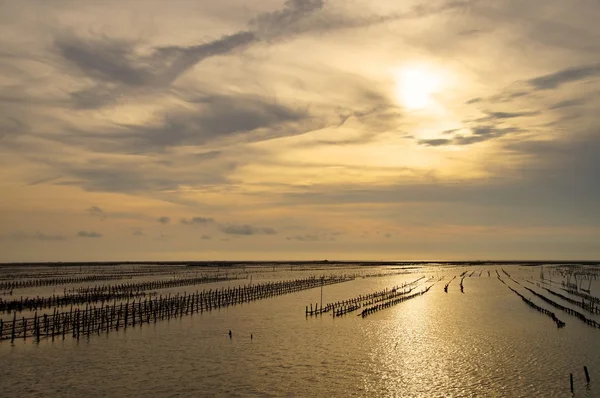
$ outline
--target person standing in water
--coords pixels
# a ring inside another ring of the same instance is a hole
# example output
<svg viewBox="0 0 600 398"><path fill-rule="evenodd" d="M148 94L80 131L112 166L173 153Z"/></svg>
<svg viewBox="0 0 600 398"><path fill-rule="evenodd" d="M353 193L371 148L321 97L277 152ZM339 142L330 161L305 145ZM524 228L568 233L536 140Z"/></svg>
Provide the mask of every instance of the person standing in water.
<svg viewBox="0 0 600 398"><path fill-rule="evenodd" d="M229 330L229 334L230 340L232 337L232 332L233 331Z"/></svg>

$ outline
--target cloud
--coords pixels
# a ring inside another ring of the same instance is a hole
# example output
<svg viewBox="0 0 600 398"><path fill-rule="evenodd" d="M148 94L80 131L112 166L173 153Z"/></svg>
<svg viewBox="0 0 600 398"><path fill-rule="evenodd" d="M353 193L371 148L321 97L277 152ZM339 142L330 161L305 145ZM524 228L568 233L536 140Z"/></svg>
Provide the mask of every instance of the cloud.
<svg viewBox="0 0 600 398"><path fill-rule="evenodd" d="M260 94L239 92L202 93L186 91L175 91L178 99L186 106L170 106L157 115L154 121L142 124L112 124L101 129L82 126L68 128L62 133L43 137L64 145L75 146L102 153L143 154L164 153L169 149L184 146L200 146L238 141L239 143L261 141L279 137L301 134L340 122L341 116L330 109L315 108L311 112L307 106L287 104L280 100ZM213 150L199 153L196 159L200 161L208 161L216 159L222 155L221 151Z"/></svg>
<svg viewBox="0 0 600 398"><path fill-rule="evenodd" d="M324 0L286 0L282 9L261 14L254 18L249 22L249 26L256 29L260 36L268 39L280 36L284 33L294 29L296 23L309 16L315 12L322 9L324 5Z"/></svg>
<svg viewBox="0 0 600 398"><path fill-rule="evenodd" d="M455 7L445 5L439 8L416 7L405 14L349 16L334 8L326 7L323 0L287 0L279 10L260 13L248 21L245 29L197 44L189 45L167 45L148 47L144 41L109 37L105 34L90 34L86 37L64 30L54 41L54 51L73 75L78 75L87 81L87 86L70 92L69 96L73 106L79 109L93 109L107 106L127 97L150 92L154 94L165 91L181 76L198 64L209 58L231 54L254 44L267 44L284 40L298 35L311 33L320 34L324 32L350 28L360 28L400 19L418 17Z"/></svg>
<svg viewBox="0 0 600 398"><path fill-rule="evenodd" d="M335 8L339 5L332 1L326 2L322 0L286 0L282 9L261 14L249 21L248 26L253 31L263 40L269 41L280 40L302 34L316 34L321 35L328 32L350 29L366 28L372 26L402 20L418 19L437 14L465 8L469 2L463 1L452 1L431 5L418 4L402 12L389 12L383 15L372 14L367 10L360 10L360 12L349 15L340 8Z"/></svg>
<svg viewBox="0 0 600 398"><path fill-rule="evenodd" d="M238 93L234 96L216 94L200 95L187 99L192 111L177 109L165 113L163 119L155 126L139 125L123 126L125 130L114 131L120 138L112 142L114 146L108 150L126 152L133 148L143 152L161 151L168 147L188 145L203 145L216 141L223 141L237 135L243 140L252 140L250 133L256 133L259 140L306 131L304 122L310 122L311 118L305 110L281 104L271 99L255 95ZM209 156L216 157L218 153Z"/></svg>
<svg viewBox="0 0 600 398"><path fill-rule="evenodd" d="M207 225L212 224L216 221L212 218L202 217L193 217L189 219L181 219L180 222L185 225Z"/></svg>
<svg viewBox="0 0 600 398"><path fill-rule="evenodd" d="M105 211L101 208L95 205L90 207L86 210L89 215L93 217L97 217L101 219L101 220L105 220L106 219L106 215Z"/></svg>
<svg viewBox="0 0 600 398"><path fill-rule="evenodd" d="M155 238L155 240L162 241L169 241L174 237L171 235L169 235L162 233Z"/></svg>
<svg viewBox="0 0 600 398"><path fill-rule="evenodd" d="M548 90L557 88L562 85L568 83L583 80L592 77L596 77L600 75L600 65L594 64L595 65L590 65L574 67L570 67L556 72L531 79L527 81L528 84L537 90Z"/></svg>
<svg viewBox="0 0 600 398"><path fill-rule="evenodd" d="M585 100L582 98L575 98L577 99L573 99L563 100L555 103L550 106L549 109L559 109L573 107L585 104Z"/></svg>
<svg viewBox="0 0 600 398"><path fill-rule="evenodd" d="M140 86L151 81L151 73L144 68L142 60L138 63L134 58L135 43L106 37L102 37L85 40L73 35L64 35L55 41L56 50L63 59L79 69L82 74L92 79L113 83L121 83L131 86Z"/></svg>
<svg viewBox="0 0 600 398"><path fill-rule="evenodd" d="M204 152L194 154L194 158L200 161L211 160L213 160L219 158L223 153L223 151L219 151L215 150L214 151Z"/></svg>
<svg viewBox="0 0 600 398"><path fill-rule="evenodd" d="M286 240L295 240L305 242L313 242L320 241L321 239L318 235L314 234L303 234L305 235L300 235L290 236L286 237Z"/></svg>
<svg viewBox="0 0 600 398"><path fill-rule="evenodd" d="M61 178L63 176L56 176L52 177L49 177L38 179L34 181L27 184L27 186L32 186L49 183L50 182L55 181Z"/></svg>
<svg viewBox="0 0 600 398"><path fill-rule="evenodd" d="M133 228L132 231L132 236L141 237L146 235L141 229L137 228Z"/></svg>
<svg viewBox="0 0 600 398"><path fill-rule="evenodd" d="M164 225L169 224L171 220L170 217L166 216L162 216L157 219L157 220L160 224Z"/></svg>
<svg viewBox="0 0 600 398"><path fill-rule="evenodd" d="M502 128L491 124L487 124L483 125L479 125L471 129L471 135L464 135L458 134L449 139L422 139L417 141L420 145L427 146L445 146L450 145L463 146L470 145L502 137L506 135L520 131L520 129L511 127Z"/></svg>
<svg viewBox="0 0 600 398"><path fill-rule="evenodd" d="M186 46L174 45L153 47L151 51L142 52L137 41L109 37L105 35L85 38L64 32L54 43L57 54L80 74L92 80L92 84L86 88L71 92L70 96L76 108L96 108L108 105L125 95L130 95L141 89L163 89L169 86L182 75L196 65L208 58L229 54L265 39L270 40L291 34L295 24L320 9L324 3L320 0L287 0L281 10L259 14L249 22L250 30L243 30L198 44Z"/></svg>
<svg viewBox="0 0 600 398"><path fill-rule="evenodd" d="M212 238L211 236L207 235L202 235L201 238L203 240L211 240Z"/></svg>
<svg viewBox="0 0 600 398"><path fill-rule="evenodd" d="M50 170L60 170L63 176L60 180L51 182L55 185L64 186L77 186L88 192L114 192L138 195L147 195L157 199L175 203L195 203L192 199L179 195L180 186L200 188L210 186L218 186L222 184L231 183L230 176L238 166L247 162L260 152L251 148L231 148L227 153L208 159L199 159L188 153L174 153L114 156L107 154L96 154L82 159L65 156L54 156L50 153L35 155L35 162ZM146 217L141 215L106 212L106 218L130 216L128 218L157 220L157 216Z"/></svg>
<svg viewBox="0 0 600 398"><path fill-rule="evenodd" d="M170 61L168 66L158 80L162 84L169 84L175 80L188 69L207 58L226 54L243 47L258 40L253 32L242 31L232 34L223 36L218 39L209 42L187 47L177 46L162 47L158 48L155 55L161 58L165 57Z"/></svg>
<svg viewBox="0 0 600 398"><path fill-rule="evenodd" d="M510 226L516 228L537 226L544 227L566 226L572 228L596 228L600 221L600 213L597 209L600 198L600 163L596 160L600 149L600 136L597 129L552 140L540 138L525 140L511 140L501 143L503 159L525 159L513 173L502 173L492 167L488 170L494 176L466 181L434 178L428 181L392 183L376 187L359 184L310 186L304 189L297 188L285 194L286 200L281 205L300 207L319 206L328 209L340 209L340 214L362 208L366 208L364 217L378 217L386 221L419 226L427 225L436 230L442 225L463 225Z"/></svg>
<svg viewBox="0 0 600 398"><path fill-rule="evenodd" d="M421 139L423 140L418 140L418 144L426 146L431 146L433 147L438 146L453 145L453 140L451 139Z"/></svg>
<svg viewBox="0 0 600 398"><path fill-rule="evenodd" d="M141 55L136 42L103 36L87 38L64 34L56 39L55 46L58 54L69 64L77 68L80 73L98 83L107 84L94 87L94 89L101 89L100 96L106 96L110 97L117 92L110 90L117 88L121 85L132 88L141 87L162 87L170 84L190 68L206 58L226 54L257 40L252 32L239 32L229 35L225 35L217 39L193 46L171 46L154 48L150 55ZM73 100L82 100L91 104L104 101L93 100L91 91L77 91L73 93Z"/></svg>
<svg viewBox="0 0 600 398"><path fill-rule="evenodd" d="M77 234L78 237L87 238L101 238L103 235L101 233L90 231L79 231Z"/></svg>
<svg viewBox="0 0 600 398"><path fill-rule="evenodd" d="M511 86L506 88L500 93L484 98L480 97L474 98L465 103L468 104L483 103L496 104L508 103L518 98L530 96L537 93L557 89L566 84L600 77L600 64L591 64L593 65L573 66L523 81L514 82ZM520 111L516 112L488 112L489 117L496 119L514 118L524 116L534 116L539 115L539 112L529 112ZM556 109L580 104L579 100L563 100L548 109Z"/></svg>
<svg viewBox="0 0 600 398"><path fill-rule="evenodd" d="M488 118L493 119L509 119L528 116L534 116L539 114L539 112L535 111L523 111L519 112L487 112Z"/></svg>
<svg viewBox="0 0 600 398"><path fill-rule="evenodd" d="M68 163L64 162L58 163L53 160L45 160L46 163L61 170L71 178L64 178L58 185L79 185L86 191L95 192L99 191L108 192L117 192L134 193L144 191L150 191L173 190L178 188L179 183L161 173L148 173L147 171L153 167L141 162L132 161L125 162L102 160L82 163L78 162Z"/></svg>
<svg viewBox="0 0 600 398"><path fill-rule="evenodd" d="M126 212L108 212L103 209L95 205L85 209L89 216L99 218L100 220L104 220L108 218L119 219L127 219L142 220L147 221L150 217L143 214L138 213ZM56 185L71 185L72 181L66 180L61 182L57 182Z"/></svg>
<svg viewBox="0 0 600 398"><path fill-rule="evenodd" d="M227 224L219 226L219 228L223 233L231 235L256 235L260 234L269 235L273 235L277 233L277 231L270 227L258 227L246 224Z"/></svg>
<svg viewBox="0 0 600 398"><path fill-rule="evenodd" d="M515 100L532 94L531 87L525 83L527 87L523 87L524 83L522 82L515 82L510 86L505 88L499 93L486 97L480 97L472 98L464 103L468 105L477 104L491 104L496 105L500 104L504 105L512 102ZM490 117L493 118L502 119L503 112L489 112L491 113ZM510 117L529 116L533 116L528 114L511 116L511 113L506 113L506 116ZM520 113L519 111L514 113Z"/></svg>
<svg viewBox="0 0 600 398"><path fill-rule="evenodd" d="M67 240L67 237L61 234L49 234L41 232L30 233L22 232L17 232L9 236L15 240L32 240L52 242L65 241Z"/></svg>

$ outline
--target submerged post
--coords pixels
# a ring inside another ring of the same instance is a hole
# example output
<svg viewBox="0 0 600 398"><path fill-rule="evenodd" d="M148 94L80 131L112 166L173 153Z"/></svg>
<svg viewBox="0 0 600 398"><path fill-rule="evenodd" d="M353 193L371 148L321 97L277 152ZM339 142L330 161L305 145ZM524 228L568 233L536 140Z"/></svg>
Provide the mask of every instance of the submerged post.
<svg viewBox="0 0 600 398"><path fill-rule="evenodd" d="M324 280L324 276L322 276L321 279L321 290L320 294L321 292L320 303L321 309L322 311L323 295L323 290Z"/></svg>
<svg viewBox="0 0 600 398"><path fill-rule="evenodd" d="M570 387L571 393L574 393L573 376L572 372L571 374L570 372Z"/></svg>
<svg viewBox="0 0 600 398"><path fill-rule="evenodd" d="M14 343L15 336L16 320L16 310L14 313L12 326L11 337L11 343Z"/></svg>

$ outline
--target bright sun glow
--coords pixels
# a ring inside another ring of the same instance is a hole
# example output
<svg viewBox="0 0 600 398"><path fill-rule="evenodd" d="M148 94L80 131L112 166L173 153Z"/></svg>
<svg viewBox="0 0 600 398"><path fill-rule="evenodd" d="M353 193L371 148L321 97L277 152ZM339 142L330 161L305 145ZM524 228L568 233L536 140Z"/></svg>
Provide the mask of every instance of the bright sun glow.
<svg viewBox="0 0 600 398"><path fill-rule="evenodd" d="M409 68L404 68L397 72L396 79L396 89L397 95L402 104L408 108L414 110L427 108L433 104L433 100L432 95L440 89L440 77L433 72L424 68L411 67Z"/></svg>

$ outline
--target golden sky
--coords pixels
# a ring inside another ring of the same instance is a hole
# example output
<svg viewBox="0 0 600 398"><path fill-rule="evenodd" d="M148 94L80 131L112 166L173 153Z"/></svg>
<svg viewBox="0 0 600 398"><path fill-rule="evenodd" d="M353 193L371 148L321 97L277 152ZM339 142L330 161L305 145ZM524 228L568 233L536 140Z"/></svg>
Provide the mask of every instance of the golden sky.
<svg viewBox="0 0 600 398"><path fill-rule="evenodd" d="M420 259L600 259L600 123L597 116L600 69L600 5L596 0L466 1L341 1L337 0L177 1L0 0L0 261L278 259L282 260L327 259L405 260Z"/></svg>

